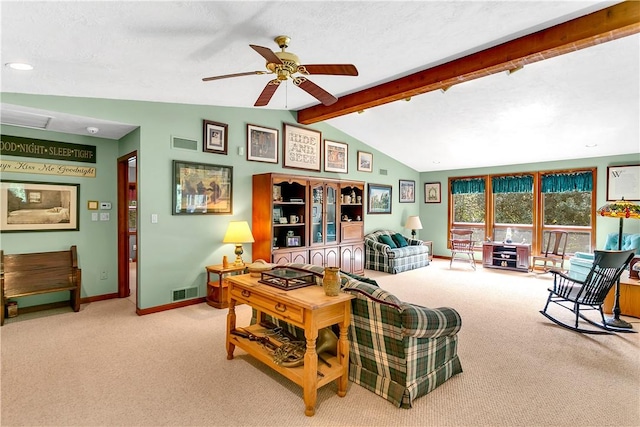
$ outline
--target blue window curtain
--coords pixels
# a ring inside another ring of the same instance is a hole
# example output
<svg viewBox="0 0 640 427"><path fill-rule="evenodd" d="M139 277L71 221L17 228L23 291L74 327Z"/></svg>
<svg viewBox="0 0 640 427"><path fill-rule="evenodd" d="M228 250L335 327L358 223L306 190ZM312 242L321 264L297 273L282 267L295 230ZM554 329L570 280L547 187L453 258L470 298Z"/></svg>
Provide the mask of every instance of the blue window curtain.
<svg viewBox="0 0 640 427"><path fill-rule="evenodd" d="M593 189L593 175L591 171L586 172L571 173L557 174L548 174L542 176L542 193L554 193L571 192L575 191L580 192L591 192Z"/></svg>
<svg viewBox="0 0 640 427"><path fill-rule="evenodd" d="M477 178L473 179L468 179L452 180L452 194L460 194L481 193L485 193L485 180L482 178Z"/></svg>
<svg viewBox="0 0 640 427"><path fill-rule="evenodd" d="M521 176L512 176L492 177L492 190L494 194L503 193L529 193L533 191L533 176L529 175L525 175Z"/></svg>

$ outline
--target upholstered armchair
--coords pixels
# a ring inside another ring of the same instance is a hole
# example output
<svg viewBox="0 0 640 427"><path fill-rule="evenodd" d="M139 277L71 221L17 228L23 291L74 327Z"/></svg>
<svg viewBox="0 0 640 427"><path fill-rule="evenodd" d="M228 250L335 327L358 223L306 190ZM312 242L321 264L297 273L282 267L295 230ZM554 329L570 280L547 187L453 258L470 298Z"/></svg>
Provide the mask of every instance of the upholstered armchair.
<svg viewBox="0 0 640 427"><path fill-rule="evenodd" d="M352 318L349 331L350 348L349 371L349 379L384 398L400 408L411 408L415 399L430 392L453 376L463 371L457 353L458 332L461 327L461 318L457 311L451 308L430 308L403 302L371 281L367 283L357 279L351 279L343 290L357 296L352 301Z"/></svg>
<svg viewBox="0 0 640 427"><path fill-rule="evenodd" d="M569 276L576 279L584 279L588 273L590 271L594 261L594 253L576 252L570 260ZM630 234L624 233L622 236L622 245L621 250L634 250L636 255L640 255L640 234ZM618 250L618 239L619 233L609 233L603 250Z"/></svg>

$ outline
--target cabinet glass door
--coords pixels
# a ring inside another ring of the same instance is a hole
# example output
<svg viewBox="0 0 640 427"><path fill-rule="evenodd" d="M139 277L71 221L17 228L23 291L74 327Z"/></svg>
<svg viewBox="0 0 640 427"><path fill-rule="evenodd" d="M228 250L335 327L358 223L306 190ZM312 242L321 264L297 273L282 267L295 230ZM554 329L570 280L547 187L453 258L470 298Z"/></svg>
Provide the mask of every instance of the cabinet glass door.
<svg viewBox="0 0 640 427"><path fill-rule="evenodd" d="M310 239L313 244L322 244L324 241L324 217L323 212L324 190L324 186L321 184L313 184L311 189L312 199L312 206L310 214L311 216L311 231Z"/></svg>
<svg viewBox="0 0 640 427"><path fill-rule="evenodd" d="M337 186L331 184L327 184L326 189L326 220L327 224L326 231L326 243L333 243L337 242L337 211L336 207L337 193Z"/></svg>

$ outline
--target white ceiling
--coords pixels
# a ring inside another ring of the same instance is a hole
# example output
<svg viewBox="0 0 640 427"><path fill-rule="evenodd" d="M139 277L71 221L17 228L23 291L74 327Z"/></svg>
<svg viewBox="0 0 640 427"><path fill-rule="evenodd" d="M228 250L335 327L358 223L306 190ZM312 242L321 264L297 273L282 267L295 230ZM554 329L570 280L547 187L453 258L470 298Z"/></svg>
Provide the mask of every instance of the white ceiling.
<svg viewBox="0 0 640 427"><path fill-rule="evenodd" d="M25 73L2 67L1 92L121 99L243 107L251 107L271 76L255 75L202 83L202 77L264 69L264 59L248 46L254 44L278 50L272 38L283 33L292 37L288 51L298 54L302 63L352 63L359 69L359 76L309 76L311 80L338 97L443 63L617 3L584 1L347 1L278 1L42 2L4 0L1 4L2 63L19 61L33 64L35 69ZM333 126L421 172L592 157L640 152L640 37L635 35L529 65L514 74L501 73L456 85L444 93L437 91L413 97L410 102L399 101L326 121ZM84 132L87 125L102 128L97 136L117 139L135 127L70 116L3 104L3 114L13 109L53 115L50 130L58 126L71 133ZM295 110L318 104L309 94L289 84L279 89L266 108Z"/></svg>

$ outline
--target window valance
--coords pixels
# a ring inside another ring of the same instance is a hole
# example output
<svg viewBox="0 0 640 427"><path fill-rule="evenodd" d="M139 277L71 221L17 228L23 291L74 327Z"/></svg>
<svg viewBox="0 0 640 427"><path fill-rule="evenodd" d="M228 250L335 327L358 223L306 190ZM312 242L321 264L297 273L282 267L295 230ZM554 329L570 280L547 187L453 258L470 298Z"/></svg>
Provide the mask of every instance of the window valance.
<svg viewBox="0 0 640 427"><path fill-rule="evenodd" d="M505 193L529 193L533 191L533 176L529 175L524 175L520 176L510 176L492 177L492 190L494 194Z"/></svg>
<svg viewBox="0 0 640 427"><path fill-rule="evenodd" d="M586 172L568 173L542 175L542 184L541 193L558 193L575 191L582 192L589 192L593 190L593 175L591 171Z"/></svg>
<svg viewBox="0 0 640 427"><path fill-rule="evenodd" d="M451 187L452 194L460 194L481 193L485 193L485 180L482 178L477 178L473 179L466 179L452 180L451 183L452 189Z"/></svg>

